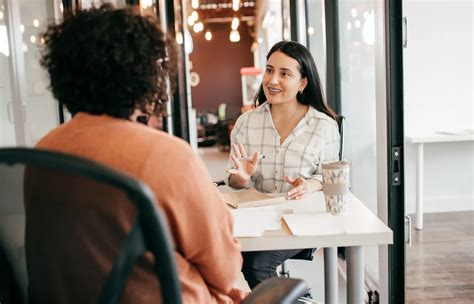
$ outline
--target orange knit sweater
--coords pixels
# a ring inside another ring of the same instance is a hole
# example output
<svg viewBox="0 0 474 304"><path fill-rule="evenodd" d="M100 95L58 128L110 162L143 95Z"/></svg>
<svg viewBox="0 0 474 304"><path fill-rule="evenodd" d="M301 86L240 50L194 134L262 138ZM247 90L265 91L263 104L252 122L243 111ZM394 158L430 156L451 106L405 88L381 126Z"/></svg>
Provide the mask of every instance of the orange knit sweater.
<svg viewBox="0 0 474 304"><path fill-rule="evenodd" d="M102 115L79 113L70 121L52 131L40 141L37 147L72 154L96 161L116 169L143 181L151 187L167 220L176 248L176 256L183 293L184 303L232 303L231 298L227 296L241 267L240 245L232 236L232 217L213 184L203 163L186 143L165 133L131 122ZM87 290L100 290L100 283L89 275L81 257L63 259L64 255L74 255L74 246L91 246L95 237L104 237L99 225L93 217L88 219L79 235L73 238L49 232L45 238L47 223L53 223L59 231L63 222L67 224L67 217L58 222L54 212L45 212L35 218L32 213L40 213L42 206L30 206L36 202L26 200L27 216L31 216L26 243L31 292L50 303L86 303L93 302ZM160 303L159 285L151 272L152 257L146 255L144 263L137 263L122 298L122 303ZM97 255L97 262L100 267L101 246L91 248L92 253ZM116 210L110 209L111 214L118 214ZM53 252L47 248L60 248ZM70 262L59 262L64 259Z"/></svg>

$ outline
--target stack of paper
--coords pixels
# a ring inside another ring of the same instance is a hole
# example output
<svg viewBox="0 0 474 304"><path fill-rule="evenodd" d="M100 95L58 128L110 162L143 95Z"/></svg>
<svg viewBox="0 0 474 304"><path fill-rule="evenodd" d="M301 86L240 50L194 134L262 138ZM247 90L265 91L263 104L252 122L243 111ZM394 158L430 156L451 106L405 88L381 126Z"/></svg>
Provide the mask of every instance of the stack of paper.
<svg viewBox="0 0 474 304"><path fill-rule="evenodd" d="M314 213L312 214L284 214L283 217L293 235L298 236L326 235L343 234L347 233L342 218L339 218L328 213Z"/></svg>
<svg viewBox="0 0 474 304"><path fill-rule="evenodd" d="M281 230L281 211L273 209L261 208L245 208L243 209L239 209L231 210L234 220L234 229L233 233L234 237L258 237L262 235L265 230Z"/></svg>
<svg viewBox="0 0 474 304"><path fill-rule="evenodd" d="M260 192L255 189L248 189L244 190L225 193L221 193L224 201L229 205L235 208L240 208L255 207L271 205L281 203L285 201L285 196L280 196L276 197Z"/></svg>

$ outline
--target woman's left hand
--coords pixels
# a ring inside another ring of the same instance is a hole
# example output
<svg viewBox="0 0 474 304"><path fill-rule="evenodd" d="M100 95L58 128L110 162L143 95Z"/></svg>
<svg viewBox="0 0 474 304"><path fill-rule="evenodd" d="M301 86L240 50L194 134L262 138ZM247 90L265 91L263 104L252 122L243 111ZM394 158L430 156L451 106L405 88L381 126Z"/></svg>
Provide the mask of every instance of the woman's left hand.
<svg viewBox="0 0 474 304"><path fill-rule="evenodd" d="M303 198L305 196L312 192L316 191L321 190L322 186L320 182L316 180L309 181L301 177L297 178L292 178L288 176L285 176L285 181L291 184L294 188L287 193L287 196L290 200Z"/></svg>

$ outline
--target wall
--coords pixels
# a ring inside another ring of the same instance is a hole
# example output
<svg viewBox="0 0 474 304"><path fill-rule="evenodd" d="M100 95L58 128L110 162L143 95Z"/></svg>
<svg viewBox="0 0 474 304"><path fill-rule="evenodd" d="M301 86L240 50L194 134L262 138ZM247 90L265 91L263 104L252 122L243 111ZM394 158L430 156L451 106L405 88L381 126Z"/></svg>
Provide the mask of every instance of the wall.
<svg viewBox="0 0 474 304"><path fill-rule="evenodd" d="M443 130L451 130L474 129L473 70L473 53L474 33L473 28L474 4L468 0L440 1L417 1L411 0L404 3L404 14L408 19L408 47L404 50L405 134L413 134ZM438 212L474 210L474 143L466 142L462 143L425 144L424 183L424 208L426 212ZM415 213L416 153L414 145L406 144L405 155L405 187L406 192L405 201L407 213Z"/></svg>
<svg viewBox="0 0 474 304"><path fill-rule="evenodd" d="M192 72L198 73L200 77L200 82L198 86L192 88L192 104L199 112L206 110L216 112L219 104L225 102L228 106L228 111L235 113L240 113L240 108L242 105L242 89L240 71L240 67L246 67L253 66L253 55L250 50L252 42L247 26L246 22L240 22L239 29L241 40L237 43L230 42L229 37L230 27L230 23L216 23L207 25L211 31L213 36L211 41L205 40L203 32L196 34L193 31L193 41L194 47L190 57L192 64Z"/></svg>

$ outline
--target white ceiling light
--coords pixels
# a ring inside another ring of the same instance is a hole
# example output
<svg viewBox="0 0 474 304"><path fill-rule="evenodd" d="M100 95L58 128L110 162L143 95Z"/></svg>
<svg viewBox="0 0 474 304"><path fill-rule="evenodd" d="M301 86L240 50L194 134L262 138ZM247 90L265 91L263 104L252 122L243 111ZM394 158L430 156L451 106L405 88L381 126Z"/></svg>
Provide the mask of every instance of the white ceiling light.
<svg viewBox="0 0 474 304"><path fill-rule="evenodd" d="M235 16L232 20L231 26L232 30L237 30L237 29L239 25L239 19L236 17Z"/></svg>
<svg viewBox="0 0 474 304"><path fill-rule="evenodd" d="M191 14L191 15L195 22L196 21L197 21L199 16L198 15L197 11L193 11Z"/></svg>
<svg viewBox="0 0 474 304"><path fill-rule="evenodd" d="M229 39L232 42L239 42L240 40L240 36L239 31L235 30L233 30L230 32Z"/></svg>
<svg viewBox="0 0 474 304"><path fill-rule="evenodd" d="M238 0L233 0L232 3L232 8L234 11L238 11L238 10L240 6L240 1Z"/></svg>
<svg viewBox="0 0 474 304"><path fill-rule="evenodd" d="M309 26L307 30L308 34L309 35L313 35L314 33L314 28L311 26Z"/></svg>
<svg viewBox="0 0 474 304"><path fill-rule="evenodd" d="M188 26L193 26L195 22L194 18L192 16L188 16L187 20Z"/></svg>
<svg viewBox="0 0 474 304"><path fill-rule="evenodd" d="M356 18L355 17L357 16L358 12L356 8L352 8L351 13L352 17Z"/></svg>
<svg viewBox="0 0 474 304"><path fill-rule="evenodd" d="M33 26L37 28L38 26L39 28L39 20L38 19L34 19L33 22Z"/></svg>
<svg viewBox="0 0 474 304"><path fill-rule="evenodd" d="M184 41L182 32L177 32L176 35L176 40L177 44L182 45Z"/></svg>

